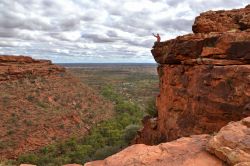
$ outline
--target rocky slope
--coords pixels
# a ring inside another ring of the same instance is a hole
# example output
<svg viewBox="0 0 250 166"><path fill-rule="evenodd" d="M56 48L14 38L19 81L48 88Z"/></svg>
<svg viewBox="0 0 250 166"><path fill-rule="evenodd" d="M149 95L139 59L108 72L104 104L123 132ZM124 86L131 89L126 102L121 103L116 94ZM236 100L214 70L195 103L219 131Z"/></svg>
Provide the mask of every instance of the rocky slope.
<svg viewBox="0 0 250 166"><path fill-rule="evenodd" d="M165 42L157 43L152 50L152 54L159 65L158 71L160 82L160 93L157 99L158 118L153 119L154 126L151 119L147 120L144 127L136 141L137 143L156 144L160 142L174 140L181 137L195 134L212 133L217 131L231 121L236 121L250 115L250 40L250 32L248 18L249 20L250 7L242 9L227 11L208 12L202 14L196 18L193 28L195 33L182 36L176 38ZM220 27L227 21L225 28ZM238 27L234 32L230 29ZM236 18L241 20L235 21Z"/></svg>
<svg viewBox="0 0 250 166"><path fill-rule="evenodd" d="M0 56L0 144L0 159L9 158L15 158L20 154L36 150L44 146L57 141L66 139L73 136L82 136L87 133L91 126L96 123L111 116L112 112L112 104L103 99L94 91L80 82L77 78L73 77L62 67L53 64L49 61L45 60L35 60L29 57L21 56ZM103 116L97 116L101 114Z"/></svg>

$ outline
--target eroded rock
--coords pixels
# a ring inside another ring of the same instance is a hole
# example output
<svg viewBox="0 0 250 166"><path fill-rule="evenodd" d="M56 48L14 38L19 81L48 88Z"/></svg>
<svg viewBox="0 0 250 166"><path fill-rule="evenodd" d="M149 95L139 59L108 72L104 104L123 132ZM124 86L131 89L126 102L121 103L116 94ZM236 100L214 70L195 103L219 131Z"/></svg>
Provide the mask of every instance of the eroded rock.
<svg viewBox="0 0 250 166"><path fill-rule="evenodd" d="M237 31L241 31L246 30L250 28L250 9L249 5L242 9L235 9L227 11L222 10L218 11L211 11L205 12L200 14L200 16L196 18L194 24L192 28L194 33L203 33L216 32Z"/></svg>
<svg viewBox="0 0 250 166"><path fill-rule="evenodd" d="M57 65L52 64L51 61L47 60L35 60L30 57L26 56L19 56L1 55L0 58L0 81L14 80L27 77L44 76L63 73L65 72L65 68L62 67Z"/></svg>
<svg viewBox="0 0 250 166"><path fill-rule="evenodd" d="M246 166L250 164L250 117L249 117L237 122L232 122L228 124L228 125L224 127L209 141L208 146L208 151L209 151L217 156L217 157L231 165L233 165L237 164L237 166Z"/></svg>
<svg viewBox="0 0 250 166"><path fill-rule="evenodd" d="M177 140L172 142L164 143L160 144L156 146L149 146L141 144L133 145L114 155L109 157L102 161L96 161L84 164L87 166L145 166L203 166L223 166L223 162L206 152L205 148L210 136L206 135L201 135L199 136L195 136L183 138Z"/></svg>
<svg viewBox="0 0 250 166"><path fill-rule="evenodd" d="M217 33L201 34L203 33L195 34L191 34L180 36L175 39L169 40L165 42L157 43L151 51L153 56L157 63L162 64L187 64L188 62L191 64L205 64L224 65L228 65L232 64L239 65L246 63L250 63L250 32L227 32L223 33Z"/></svg>

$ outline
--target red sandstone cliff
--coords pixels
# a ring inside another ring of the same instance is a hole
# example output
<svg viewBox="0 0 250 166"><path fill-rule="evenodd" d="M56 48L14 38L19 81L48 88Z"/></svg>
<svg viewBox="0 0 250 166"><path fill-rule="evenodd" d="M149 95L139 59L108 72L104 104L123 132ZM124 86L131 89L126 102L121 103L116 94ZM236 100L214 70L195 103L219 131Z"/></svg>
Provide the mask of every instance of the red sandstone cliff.
<svg viewBox="0 0 250 166"><path fill-rule="evenodd" d="M165 141L170 141L185 136L196 134L212 133L217 131L231 121L236 121L250 115L250 25L250 7L242 9L228 11L206 12L197 17L193 26L194 34L185 35L165 42L157 43L151 51L155 59L159 65L158 70L160 85L160 93L156 101L158 112L158 117L153 120L154 125L152 125L152 119L145 121L144 129L139 133L139 137L136 139L136 143L156 144Z"/></svg>
<svg viewBox="0 0 250 166"><path fill-rule="evenodd" d="M46 76L53 75L66 72L64 68L57 65L52 64L51 61L47 60L37 60L30 58L32 57L24 56L19 56L3 55L1 56L0 57L0 81L12 80L16 79L23 78L30 75L31 76L35 77L36 76Z"/></svg>

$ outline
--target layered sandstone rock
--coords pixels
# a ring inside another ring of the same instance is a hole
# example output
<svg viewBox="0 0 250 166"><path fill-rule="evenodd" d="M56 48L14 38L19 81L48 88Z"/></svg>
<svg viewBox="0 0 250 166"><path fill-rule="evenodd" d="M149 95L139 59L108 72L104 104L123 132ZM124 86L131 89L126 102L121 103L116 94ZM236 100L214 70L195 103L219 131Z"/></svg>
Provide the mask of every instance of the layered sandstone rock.
<svg viewBox="0 0 250 166"><path fill-rule="evenodd" d="M230 123L226 126L221 129L218 134L217 134L209 141L208 148L209 151L217 156L217 157L231 165L236 165L237 163L237 166L242 165L249 165L250 163L250 117L248 117L238 122L234 122Z"/></svg>
<svg viewBox="0 0 250 166"><path fill-rule="evenodd" d="M13 80L25 77L34 76L45 76L54 74L58 74L64 72L65 70L64 68L53 64L48 60L35 60L30 57L26 56L17 56L1 55L0 58L0 81Z"/></svg>
<svg viewBox="0 0 250 166"><path fill-rule="evenodd" d="M181 137L195 134L212 133L217 131L231 121L236 121L250 115L250 36L250 32L248 28L238 28L237 31L228 31L220 27L220 24L224 25L224 21L233 26L240 24L231 21L240 15L242 16L240 22L244 22L244 27L250 24L249 17L249 6L243 9L228 11L210 12L203 14L197 18L194 25L195 33L182 36L176 38L165 42L157 43L151 51L158 64L158 71L160 83L160 93L157 99L157 107L158 111L157 124L154 128L150 127L150 119L144 123L146 124L136 140L137 143L156 144L160 142L173 140ZM214 25L213 21L219 23ZM228 24L226 27L231 28Z"/></svg>
<svg viewBox="0 0 250 166"><path fill-rule="evenodd" d="M226 65L238 65L250 62L250 32L244 32L235 32L217 33L201 34L203 33L196 34L192 34L181 36L171 40L165 42L157 43L152 51L151 51L157 63L162 64L203 64Z"/></svg>
<svg viewBox="0 0 250 166"><path fill-rule="evenodd" d="M239 31L246 30L250 28L250 5L249 5L245 7L247 8L241 9L236 9L228 11L220 10L222 11L210 11L203 13L201 13L201 15L195 19L195 22L192 28L193 28L194 33L203 33L216 32L235 31Z"/></svg>
<svg viewBox="0 0 250 166"><path fill-rule="evenodd" d="M214 156L205 151L210 136L206 135L202 135L198 136L195 136L183 138L177 140L172 142L164 143L160 144L156 146L149 146L141 144L134 145L129 147L122 151L114 155L109 157L102 161L98 161L87 163L86 162L85 166L143 166L141 165L148 166L212 166L210 165L217 166L223 166L224 163Z"/></svg>

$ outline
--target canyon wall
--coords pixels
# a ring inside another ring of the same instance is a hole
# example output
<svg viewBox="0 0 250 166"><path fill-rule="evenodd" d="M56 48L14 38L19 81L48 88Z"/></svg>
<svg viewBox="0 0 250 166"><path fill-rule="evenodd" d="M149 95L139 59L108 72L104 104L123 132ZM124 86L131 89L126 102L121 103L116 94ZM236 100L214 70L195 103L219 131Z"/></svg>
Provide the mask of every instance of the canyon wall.
<svg viewBox="0 0 250 166"><path fill-rule="evenodd" d="M217 131L231 121L236 121L248 116L250 116L250 28L250 6L245 8L228 11L211 11L203 13L195 19L193 27L194 34L190 34L178 37L164 42L156 43L151 51L156 61L159 65L158 70L160 86L160 93L156 100L156 104L158 111L158 117L144 120L144 128L140 131L135 143L155 144L166 141L171 141L181 137L196 134L210 134Z"/></svg>
<svg viewBox="0 0 250 166"><path fill-rule="evenodd" d="M32 57L24 56L19 56L5 55L1 55L0 58L0 81L14 80L30 76L36 77L34 76L47 76L55 74L64 73L66 69L62 67L57 65L52 64L50 60L37 60L30 58Z"/></svg>
<svg viewBox="0 0 250 166"><path fill-rule="evenodd" d="M48 60L36 60L26 56L12 56L2 55L0 58L0 160L7 159L14 159L23 154L36 151L50 144L66 140L73 137L81 137L87 134L92 126L99 122L111 117L113 113L113 105L88 86L82 83L78 78L74 77L63 67L53 64Z"/></svg>

